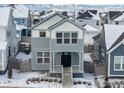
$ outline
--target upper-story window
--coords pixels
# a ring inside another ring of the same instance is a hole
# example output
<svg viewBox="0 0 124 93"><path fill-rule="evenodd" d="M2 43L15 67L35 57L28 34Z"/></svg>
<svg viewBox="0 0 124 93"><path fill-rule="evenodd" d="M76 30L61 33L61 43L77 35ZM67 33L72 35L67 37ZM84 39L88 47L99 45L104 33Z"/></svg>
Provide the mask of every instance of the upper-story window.
<svg viewBox="0 0 124 93"><path fill-rule="evenodd" d="M69 44L70 42L70 33L64 33L64 44Z"/></svg>
<svg viewBox="0 0 124 93"><path fill-rule="evenodd" d="M25 19L22 19L22 23L24 24L25 23Z"/></svg>
<svg viewBox="0 0 124 93"><path fill-rule="evenodd" d="M58 44L62 44L62 33L56 33L57 43Z"/></svg>
<svg viewBox="0 0 124 93"><path fill-rule="evenodd" d="M99 21L96 21L96 25L99 25Z"/></svg>
<svg viewBox="0 0 124 93"><path fill-rule="evenodd" d="M78 35L77 33L72 33L72 44L76 44L77 43L77 39Z"/></svg>
<svg viewBox="0 0 124 93"><path fill-rule="evenodd" d="M40 32L39 35L40 33L40 37L46 37L46 33L44 32Z"/></svg>
<svg viewBox="0 0 124 93"><path fill-rule="evenodd" d="M66 44L72 44L70 43L74 44L77 44L78 34L79 33L73 32L66 32L60 33L61 32L57 33L56 34L56 38L57 44L63 44L61 43Z"/></svg>

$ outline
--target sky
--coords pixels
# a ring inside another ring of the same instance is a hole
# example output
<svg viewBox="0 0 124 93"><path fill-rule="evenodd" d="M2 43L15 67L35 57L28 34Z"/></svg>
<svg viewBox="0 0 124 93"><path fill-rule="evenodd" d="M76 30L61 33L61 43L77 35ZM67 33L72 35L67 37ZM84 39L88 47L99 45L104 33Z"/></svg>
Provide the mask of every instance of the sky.
<svg viewBox="0 0 124 93"><path fill-rule="evenodd" d="M0 4L11 4L9 3L14 4L81 4L96 5L105 5L103 4L109 5L107 4L111 5L109 4L113 5L114 4L124 4L124 0L1 0Z"/></svg>

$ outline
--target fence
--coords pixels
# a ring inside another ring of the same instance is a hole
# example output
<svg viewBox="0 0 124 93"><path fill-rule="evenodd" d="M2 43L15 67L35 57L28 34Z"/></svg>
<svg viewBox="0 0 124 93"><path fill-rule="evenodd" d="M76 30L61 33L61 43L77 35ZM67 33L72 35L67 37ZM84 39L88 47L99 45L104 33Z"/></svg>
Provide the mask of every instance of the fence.
<svg viewBox="0 0 124 93"><path fill-rule="evenodd" d="M31 71L31 59L27 60L24 61L12 58L10 59L9 60L9 61L11 64L14 70L15 69L20 70L20 72L27 72Z"/></svg>
<svg viewBox="0 0 124 93"><path fill-rule="evenodd" d="M94 66L93 62L90 62L84 61L84 72L87 73L94 73Z"/></svg>

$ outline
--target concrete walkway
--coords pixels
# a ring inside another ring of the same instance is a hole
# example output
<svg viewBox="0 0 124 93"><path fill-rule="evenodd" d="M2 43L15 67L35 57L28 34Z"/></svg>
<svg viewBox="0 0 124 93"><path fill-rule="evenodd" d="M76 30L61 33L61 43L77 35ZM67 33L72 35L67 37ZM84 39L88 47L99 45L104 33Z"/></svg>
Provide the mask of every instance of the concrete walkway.
<svg viewBox="0 0 124 93"><path fill-rule="evenodd" d="M63 75L63 87L66 88L71 88L72 87L72 83L71 72L71 68L70 67L68 68L64 68Z"/></svg>

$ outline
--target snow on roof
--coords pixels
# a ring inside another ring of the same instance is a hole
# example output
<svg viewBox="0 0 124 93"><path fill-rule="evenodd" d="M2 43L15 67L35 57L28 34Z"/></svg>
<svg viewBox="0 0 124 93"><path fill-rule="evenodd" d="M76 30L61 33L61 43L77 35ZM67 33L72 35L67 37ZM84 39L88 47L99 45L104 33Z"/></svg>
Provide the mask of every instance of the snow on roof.
<svg viewBox="0 0 124 93"><path fill-rule="evenodd" d="M115 21L124 21L124 13L118 17L113 20Z"/></svg>
<svg viewBox="0 0 124 93"><path fill-rule="evenodd" d="M0 42L0 50L2 50L6 49L7 45L7 42Z"/></svg>
<svg viewBox="0 0 124 93"><path fill-rule="evenodd" d="M99 30L92 26L88 24L87 24L83 27L87 30L85 31L90 31L93 32L91 31L98 32L99 32Z"/></svg>
<svg viewBox="0 0 124 93"><path fill-rule="evenodd" d="M0 26L7 26L8 24L9 17L11 8L9 7L1 7L0 10Z"/></svg>
<svg viewBox="0 0 124 93"><path fill-rule="evenodd" d="M109 50L109 49L115 42L120 36L124 31L124 25L118 25L110 24L106 24L104 25L105 33L105 41L107 50Z"/></svg>
<svg viewBox="0 0 124 93"><path fill-rule="evenodd" d="M96 14L96 15L92 13L89 11L88 11L93 17L91 18L97 20L101 20L98 14Z"/></svg>
<svg viewBox="0 0 124 93"><path fill-rule="evenodd" d="M27 29L27 27L23 25L16 24L16 29L18 30Z"/></svg>
<svg viewBox="0 0 124 93"><path fill-rule="evenodd" d="M19 59L23 61L28 60L31 58L31 52L28 56L26 53L20 52L16 55L16 57L14 58Z"/></svg>
<svg viewBox="0 0 124 93"><path fill-rule="evenodd" d="M15 5L14 11L13 12L13 16L16 18L27 18L28 16L28 8L23 5Z"/></svg>
<svg viewBox="0 0 124 93"><path fill-rule="evenodd" d="M93 61L90 55L92 53L84 53L84 61L90 62L94 62Z"/></svg>
<svg viewBox="0 0 124 93"><path fill-rule="evenodd" d="M46 18L56 13L57 12L53 11L51 12L46 14L40 17L41 18Z"/></svg>

